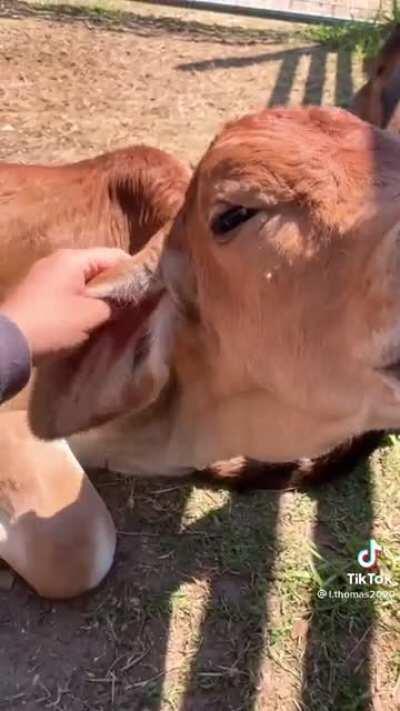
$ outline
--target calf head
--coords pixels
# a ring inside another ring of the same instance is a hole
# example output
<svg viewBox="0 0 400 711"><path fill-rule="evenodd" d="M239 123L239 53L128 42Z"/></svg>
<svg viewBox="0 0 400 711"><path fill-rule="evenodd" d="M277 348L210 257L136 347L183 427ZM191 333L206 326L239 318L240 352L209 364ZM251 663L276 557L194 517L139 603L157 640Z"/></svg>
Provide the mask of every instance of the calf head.
<svg viewBox="0 0 400 711"><path fill-rule="evenodd" d="M145 288L137 290L141 254L93 287L98 295L124 299L135 319L149 295L161 299L151 304L152 316L145 314L151 339L144 358L135 366L134 348L129 344L121 353L131 380L117 377L115 354L104 357L104 335L100 333L89 347L98 349L94 365L87 368L85 388L92 379L94 396L84 426L96 423L102 393L111 388L119 401L100 418L154 402L173 374L179 385L174 414L176 425L191 422L197 442L206 441L211 462L238 454L271 461L289 461L299 457L314 457L362 431L400 425L400 382L398 378L400 355L400 142L339 109L270 109L229 124L209 148L193 178L183 207L167 235L162 236ZM58 398L57 418L72 395L66 387ZM68 430L82 426L77 408L72 407ZM78 377L85 359L70 369L72 379ZM140 389L150 373L151 387Z"/></svg>
<svg viewBox="0 0 400 711"><path fill-rule="evenodd" d="M190 187L184 207L169 238L170 247L180 245L187 284L187 263L192 267L193 298L200 319L216 352L215 372L221 397L246 392L257 393L263 403L269 430L278 432L267 413L275 413L284 432L286 423L297 443L298 456L316 454L337 443L347 427L349 435L369 428L399 425L400 391L395 369L400 357L400 189L400 145L397 140L361 122L342 110L312 108L268 111L228 125L202 160ZM321 433L316 451L305 446L304 421Z"/></svg>
<svg viewBox="0 0 400 711"><path fill-rule="evenodd" d="M381 128L386 128L396 133L400 132L400 112L399 108L400 92L400 25L396 25L375 59L367 63L368 82L358 91L353 100L352 109L359 117Z"/></svg>

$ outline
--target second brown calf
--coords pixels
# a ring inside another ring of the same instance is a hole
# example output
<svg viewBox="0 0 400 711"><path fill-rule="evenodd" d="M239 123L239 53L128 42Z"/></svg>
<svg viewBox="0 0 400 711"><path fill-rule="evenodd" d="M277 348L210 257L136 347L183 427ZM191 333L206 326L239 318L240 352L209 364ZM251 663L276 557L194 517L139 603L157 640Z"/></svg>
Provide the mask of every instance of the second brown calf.
<svg viewBox="0 0 400 711"><path fill-rule="evenodd" d="M119 150L73 164L49 166L0 163L0 296L21 277L35 260L59 248L87 248L95 246L119 247L132 254L140 250L152 235L168 221L174 218L182 202L190 177L190 170L173 156L155 148L139 145Z"/></svg>

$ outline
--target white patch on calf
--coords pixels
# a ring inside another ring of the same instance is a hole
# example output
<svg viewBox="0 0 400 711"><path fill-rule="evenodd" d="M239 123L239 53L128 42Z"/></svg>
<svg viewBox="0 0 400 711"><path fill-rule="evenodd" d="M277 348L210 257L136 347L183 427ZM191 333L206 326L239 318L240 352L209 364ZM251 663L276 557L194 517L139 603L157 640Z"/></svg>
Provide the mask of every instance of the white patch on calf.
<svg viewBox="0 0 400 711"><path fill-rule="evenodd" d="M2 543L6 543L8 539L8 519L9 517L3 512L0 511L0 547ZM0 548L0 554L1 552L1 546Z"/></svg>
<svg viewBox="0 0 400 711"><path fill-rule="evenodd" d="M175 336L180 324L180 320L177 308L167 293L162 298L154 313L149 320L150 347L149 354L146 365L150 370L156 382L162 381L165 385L168 379L170 371L170 358L175 340Z"/></svg>
<svg viewBox="0 0 400 711"><path fill-rule="evenodd" d="M91 589L97 586L104 578L110 569L113 562L116 542L115 535L110 535L110 530L103 518L93 520L93 530L92 532L94 545L93 550L93 558L88 581L87 582L87 588Z"/></svg>

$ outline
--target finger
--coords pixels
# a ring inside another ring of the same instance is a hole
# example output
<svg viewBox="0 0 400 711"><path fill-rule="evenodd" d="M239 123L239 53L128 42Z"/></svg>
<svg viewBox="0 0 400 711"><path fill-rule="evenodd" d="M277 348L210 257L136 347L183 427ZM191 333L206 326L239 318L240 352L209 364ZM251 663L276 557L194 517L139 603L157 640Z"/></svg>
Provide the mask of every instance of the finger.
<svg viewBox="0 0 400 711"><path fill-rule="evenodd" d="M82 264L84 268L85 282L86 283L103 271L112 267L126 260L130 260L130 255L122 250L117 248L94 248L96 249L85 250L87 254L81 254L79 258L82 259Z"/></svg>
<svg viewBox="0 0 400 711"><path fill-rule="evenodd" d="M109 321L113 314L112 307L106 302L100 299L88 297L84 300L84 304L81 303L82 309L82 326L89 332L95 329Z"/></svg>
<svg viewBox="0 0 400 711"><path fill-rule="evenodd" d="M130 255L124 251L118 248L106 248L100 247L98 248L90 248L75 250L60 250L56 255L65 268L73 270L86 283L95 276L104 270L114 266L123 260L130 259Z"/></svg>

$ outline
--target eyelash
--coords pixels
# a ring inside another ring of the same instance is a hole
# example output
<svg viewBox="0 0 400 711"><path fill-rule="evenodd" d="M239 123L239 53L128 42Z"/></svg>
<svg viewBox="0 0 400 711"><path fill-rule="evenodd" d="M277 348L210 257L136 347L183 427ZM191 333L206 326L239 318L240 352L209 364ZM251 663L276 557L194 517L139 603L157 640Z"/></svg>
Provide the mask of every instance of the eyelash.
<svg viewBox="0 0 400 711"><path fill-rule="evenodd" d="M211 225L211 229L215 236L223 239L219 241L224 241L223 238L241 224L245 223L255 215L258 211L256 208L248 208L241 206L233 206L213 219Z"/></svg>

